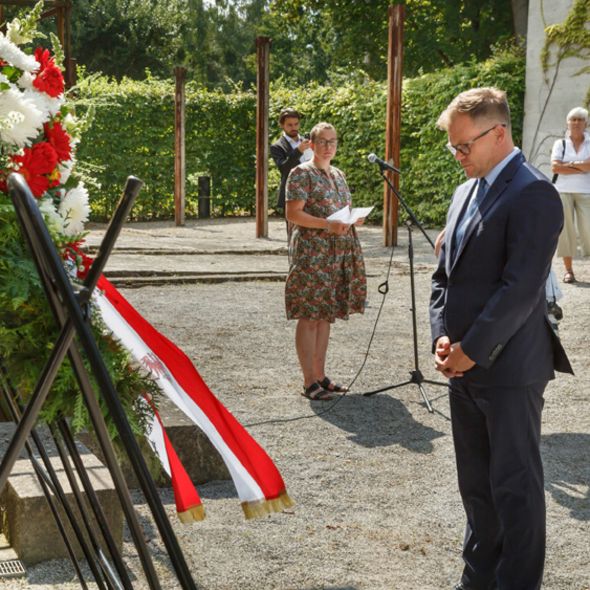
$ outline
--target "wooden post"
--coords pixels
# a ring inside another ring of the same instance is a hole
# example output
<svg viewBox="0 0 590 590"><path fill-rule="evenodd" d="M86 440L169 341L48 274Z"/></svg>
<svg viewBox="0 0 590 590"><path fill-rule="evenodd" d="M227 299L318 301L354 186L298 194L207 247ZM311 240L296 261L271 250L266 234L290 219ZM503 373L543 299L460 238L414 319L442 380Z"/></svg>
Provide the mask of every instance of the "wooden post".
<svg viewBox="0 0 590 590"><path fill-rule="evenodd" d="M62 41L62 45L64 50L65 68L65 77L66 87L69 88L73 87L76 83L76 61L72 58L71 41L71 20L72 4L71 0L67 0L63 9L64 27L64 37Z"/></svg>
<svg viewBox="0 0 590 590"><path fill-rule="evenodd" d="M385 160L392 160L396 167L400 168L400 141L401 119L402 86L403 45L404 5L399 4L390 6L388 11L389 15L388 68L388 86L386 124L386 137ZM384 212L383 216L384 246L391 246L397 245L398 212L399 205L398 200L388 186L384 182ZM399 175L390 172L386 172L395 188L399 190Z"/></svg>
<svg viewBox="0 0 590 590"><path fill-rule="evenodd" d="M256 38L257 60L257 98L256 121L256 238L268 237L268 192L269 126L269 67L270 45L271 41L269 37L260 36Z"/></svg>
<svg viewBox="0 0 590 590"><path fill-rule="evenodd" d="M59 39L63 48L65 45L65 19L64 8L61 4L53 9L56 19L56 23L57 35Z"/></svg>
<svg viewBox="0 0 590 590"><path fill-rule="evenodd" d="M55 16L56 22L57 35L64 51L65 82L66 88L70 88L75 85L76 77L76 66L75 61L72 57L71 44L71 22L72 0L46 0L44 5L45 9L41 15L41 20ZM35 0L2 0L0 3L0 23L3 23L2 32L5 32L4 13L4 5L10 6L27 7L32 6L36 4Z"/></svg>
<svg viewBox="0 0 590 590"><path fill-rule="evenodd" d="M175 222L176 226L183 226L185 223L185 177L186 173L185 160L185 96L186 68L176 66L174 69L175 79L175 175L174 190Z"/></svg>

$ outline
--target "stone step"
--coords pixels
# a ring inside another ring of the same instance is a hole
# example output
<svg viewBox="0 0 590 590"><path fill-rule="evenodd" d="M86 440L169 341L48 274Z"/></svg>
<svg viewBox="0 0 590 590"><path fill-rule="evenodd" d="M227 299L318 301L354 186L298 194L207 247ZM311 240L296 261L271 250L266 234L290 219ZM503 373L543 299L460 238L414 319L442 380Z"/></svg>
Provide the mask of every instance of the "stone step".
<svg viewBox="0 0 590 590"><path fill-rule="evenodd" d="M282 272L250 272L228 273L198 273L200 274L172 272L164 274L159 272L151 274L129 274L124 271L106 272L105 275L117 288L135 288L147 286L155 286L159 285L209 283L236 282L261 281L272 282L285 282L288 273Z"/></svg>
<svg viewBox="0 0 590 590"><path fill-rule="evenodd" d="M282 247L270 249L213 249L209 250L203 249L196 249L192 247L169 249L164 248L132 247L125 247L115 246L111 255L120 255L124 254L129 255L156 256L184 256L188 255L195 256L213 255L218 256L259 256L263 255L284 256L288 254L288 247ZM83 251L90 256L95 256L99 250L98 246L87 246Z"/></svg>
<svg viewBox="0 0 590 590"><path fill-rule="evenodd" d="M172 270L152 269L112 269L105 271L105 275L110 280L114 278L147 277L203 277L203 278L227 275L230 277L245 277L263 275L277 276L278 277L287 275L285 271L269 270L257 271L259 270L219 271Z"/></svg>
<svg viewBox="0 0 590 590"><path fill-rule="evenodd" d="M20 458L16 461L4 489L0 494L0 506L2 506L2 530L11 546L22 561L28 565L51 559L68 557L67 551L31 463L23 450ZM122 546L123 523L123 515L109 471L104 466L85 446L78 442L77 445L92 485L106 518L113 538L118 547ZM63 466L47 428L38 428L37 432L41 437L54 469L78 522L82 521ZM4 454L16 427L13 422L2 422L0 426L0 455ZM60 514L71 539L75 538L61 506L56 502ZM82 558L83 554L75 539L73 545L77 556ZM94 529L99 530L94 518L89 511L89 519Z"/></svg>

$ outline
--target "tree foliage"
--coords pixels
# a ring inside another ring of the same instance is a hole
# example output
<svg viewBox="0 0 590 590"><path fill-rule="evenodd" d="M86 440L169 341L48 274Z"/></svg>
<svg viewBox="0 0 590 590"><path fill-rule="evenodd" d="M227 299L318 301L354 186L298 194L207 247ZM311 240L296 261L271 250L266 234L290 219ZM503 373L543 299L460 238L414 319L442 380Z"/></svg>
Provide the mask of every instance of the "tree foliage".
<svg viewBox="0 0 590 590"><path fill-rule="evenodd" d="M98 71L120 78L124 76L141 79L147 67L155 76L170 77L174 66L183 65L190 69L192 79L211 88L231 89L232 83L254 84L256 73L255 37L261 35L272 37L271 77L293 84L329 81L331 75L342 70L361 70L376 80L385 80L389 0L218 0L214 2L206 0L77 0L73 4L73 55L89 71ZM491 55L493 45L513 35L511 0L407 0L404 39L404 71L408 77L465 62L472 58L483 60Z"/></svg>
<svg viewBox="0 0 590 590"><path fill-rule="evenodd" d="M510 0L405 0L404 50L404 68L406 75L411 76L464 62L472 58L484 59L490 56L492 46L503 39L512 36L513 30ZM332 67L352 67L362 69L375 79L384 79L388 38L388 9L391 0L367 0L355 2L347 2L343 0L275 0L271 5L271 10L277 17L281 15L286 26L290 27L304 21L329 23L334 44L330 55Z"/></svg>
<svg viewBox="0 0 590 590"><path fill-rule="evenodd" d="M77 0L73 5L73 53L79 63L89 71L100 72L120 78L124 76L136 79L143 78L146 69L161 77L170 77L174 66L182 65L190 69L192 79L212 87L226 85L227 80L242 81L249 84L255 81L255 68L248 64L247 56L255 52L255 25L259 20L265 4L264 0L237 1L223 0L208 2L201 0Z"/></svg>

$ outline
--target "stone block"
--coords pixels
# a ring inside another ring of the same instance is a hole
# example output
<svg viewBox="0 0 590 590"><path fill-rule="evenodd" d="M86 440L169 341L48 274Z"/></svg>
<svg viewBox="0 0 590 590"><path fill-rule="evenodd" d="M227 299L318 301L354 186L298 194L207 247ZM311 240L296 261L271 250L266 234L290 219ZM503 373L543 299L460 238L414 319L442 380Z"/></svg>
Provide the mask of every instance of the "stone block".
<svg viewBox="0 0 590 590"><path fill-rule="evenodd" d="M2 509L2 531L21 560L28 565L51 559L67 557L67 551L31 463L23 450L21 457L16 461L4 490L0 494L0 505ZM123 513L110 474L104 465L82 443L77 443L85 467L91 483L106 517L109 528L117 546L121 547L123 530ZM41 435L52 465L64 490L78 522L82 521L63 466L48 432L43 429L37 429ZM15 429L14 423L0 423L0 454L5 452L6 447ZM74 546L78 557L83 557L61 505L57 502L58 508ZM87 512L93 530L100 531L89 508ZM81 482L77 481L81 490Z"/></svg>
<svg viewBox="0 0 590 590"><path fill-rule="evenodd" d="M160 403L159 411L172 444L191 479L196 484L200 484L215 480L230 480L230 475L221 456L202 431L189 420L182 411L166 398L162 397Z"/></svg>
<svg viewBox="0 0 590 590"><path fill-rule="evenodd" d="M162 396L159 402L159 412L171 442L192 481L196 485L216 480L230 480L230 475L221 456L200 429L191 421L166 397ZM170 485L169 478L163 471L157 458L146 440L142 439L138 441L147 464L157 485L164 486ZM123 455L120 462L127 484L131 489L140 487L127 457ZM78 438L103 461L101 450L93 435L82 433Z"/></svg>

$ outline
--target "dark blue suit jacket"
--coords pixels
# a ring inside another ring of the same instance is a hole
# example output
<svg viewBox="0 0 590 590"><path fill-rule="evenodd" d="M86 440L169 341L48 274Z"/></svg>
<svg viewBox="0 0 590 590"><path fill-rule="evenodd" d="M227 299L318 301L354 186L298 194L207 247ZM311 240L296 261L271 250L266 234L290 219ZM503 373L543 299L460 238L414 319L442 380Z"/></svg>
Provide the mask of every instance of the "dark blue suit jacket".
<svg viewBox="0 0 590 590"><path fill-rule="evenodd" d="M505 167L491 186L477 213L467 228L462 243L452 260L450 254L452 241L456 226L475 186L477 179L470 179L456 189L448 214L445 239L439 259L439 265L433 276L430 315L433 343L444 334L453 342L461 341L463 350L477 364L462 377L466 382L484 386L519 386L552 379L556 370L573 373L570 364L558 338L553 331L546 314L545 283L563 223L563 210L558 192L545 176L526 162L519 152Z"/></svg>
<svg viewBox="0 0 590 590"><path fill-rule="evenodd" d="M302 154L297 148L293 148L284 135L281 135L278 141L270 146L270 154L279 169L281 173L281 179L277 195L277 208L281 209L285 209L286 185L290 171L299 164Z"/></svg>

